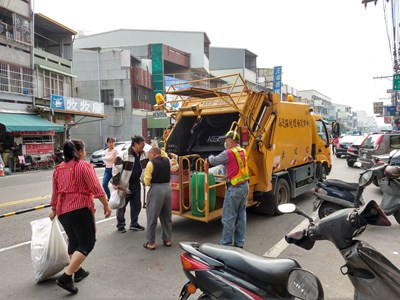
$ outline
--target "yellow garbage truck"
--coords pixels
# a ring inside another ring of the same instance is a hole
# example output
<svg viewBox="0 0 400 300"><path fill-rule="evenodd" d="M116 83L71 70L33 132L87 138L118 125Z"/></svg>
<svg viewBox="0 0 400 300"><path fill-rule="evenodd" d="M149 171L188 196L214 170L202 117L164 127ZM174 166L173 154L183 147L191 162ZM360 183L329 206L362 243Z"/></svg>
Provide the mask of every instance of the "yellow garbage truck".
<svg viewBox="0 0 400 300"><path fill-rule="evenodd" d="M308 104L289 101L281 101L280 96L271 92L259 91L250 88L239 74L230 75L191 81L183 81L170 86L165 96L159 95L154 109L166 112L171 118L171 124L165 134L165 152L177 154L176 169L171 175L172 199L172 208L173 214L205 222L213 221L221 216L226 183L221 168L208 166L207 157L211 154L218 154L224 150L224 136L230 129L239 132L241 146L247 150L250 179L250 189L247 206L256 211L267 214L278 214L277 206L314 188L315 184L329 173L331 169L329 138L326 124L320 116L314 114Z"/></svg>

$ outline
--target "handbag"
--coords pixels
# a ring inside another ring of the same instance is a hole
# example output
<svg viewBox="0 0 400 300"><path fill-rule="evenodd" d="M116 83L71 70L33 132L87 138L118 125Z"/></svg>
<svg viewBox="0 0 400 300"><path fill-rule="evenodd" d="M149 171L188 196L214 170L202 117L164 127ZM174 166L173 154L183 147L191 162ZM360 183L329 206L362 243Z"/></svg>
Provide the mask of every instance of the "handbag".
<svg viewBox="0 0 400 300"><path fill-rule="evenodd" d="M111 209L117 209L122 208L125 206L126 202L125 197L120 195L119 191L117 190L113 190L111 193L109 201L109 206L110 204Z"/></svg>
<svg viewBox="0 0 400 300"><path fill-rule="evenodd" d="M59 224L56 218L52 220L49 218L44 218L42 219L31 221L32 234L31 249L31 256L33 267L35 281L38 283L62 271L64 267L68 265L70 260L67 250L67 245L62 234Z"/></svg>

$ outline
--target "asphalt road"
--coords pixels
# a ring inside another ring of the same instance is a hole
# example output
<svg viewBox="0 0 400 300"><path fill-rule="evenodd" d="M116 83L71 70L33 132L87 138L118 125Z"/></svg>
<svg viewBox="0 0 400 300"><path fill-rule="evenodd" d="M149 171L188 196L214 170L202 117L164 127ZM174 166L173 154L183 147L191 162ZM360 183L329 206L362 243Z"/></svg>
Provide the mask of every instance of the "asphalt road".
<svg viewBox="0 0 400 300"><path fill-rule="evenodd" d="M219 243L221 228L220 221L204 223L173 216L173 246L169 248L162 246L160 227L157 232L157 251L148 251L141 246L146 239L146 232L128 232L123 234L116 232L115 213L110 219L103 219L100 204L97 211L97 242L95 248L84 263L84 267L90 271L90 277L77 284L79 292L74 299L177 299L182 286L188 281L181 270L179 241L193 241ZM22 299L54 299L69 297L68 293L56 286L54 278L40 284L35 284L30 254L30 242L31 234L30 221L48 216L48 208L36 211L0 219L0 261L2 277L0 281L1 298ZM351 295L352 289L346 278L336 269L330 275L323 269L326 264L336 265L341 263L340 253L330 248L327 257L325 249L315 248L311 256L321 255L322 267L318 261L314 260L301 250L289 248L278 241L304 220L297 215L287 215L276 217L270 217L249 213L248 218L245 249L262 256L277 244L281 247L274 255L295 258L322 278L324 289L330 290L338 283L343 290L345 296ZM0 214L49 203L50 199L52 171L32 171L0 178ZM360 170L347 167L345 160L334 158L334 167L331 177L345 180L356 181ZM311 214L313 195L311 191L293 201ZM379 192L374 186L367 190L366 197L379 197ZM142 210L139 220L142 225L146 225L145 211ZM103 173L103 168L96 168L99 178Z"/></svg>

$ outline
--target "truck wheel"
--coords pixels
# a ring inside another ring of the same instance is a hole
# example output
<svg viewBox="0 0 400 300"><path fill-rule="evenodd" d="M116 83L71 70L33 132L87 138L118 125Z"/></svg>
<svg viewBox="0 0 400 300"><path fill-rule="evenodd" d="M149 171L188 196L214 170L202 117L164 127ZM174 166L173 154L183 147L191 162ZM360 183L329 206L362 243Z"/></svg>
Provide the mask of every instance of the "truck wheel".
<svg viewBox="0 0 400 300"><path fill-rule="evenodd" d="M325 203L322 203L318 211L318 215L320 219L321 219L341 209L343 209L343 207L337 204L332 203L328 202L323 202Z"/></svg>
<svg viewBox="0 0 400 300"><path fill-rule="evenodd" d="M277 181L277 184L276 191L275 195L271 195L274 207L274 214L277 215L283 214L278 210L278 205L286 203L289 203L291 198L290 193L290 189L289 185L285 179L281 178Z"/></svg>
<svg viewBox="0 0 400 300"><path fill-rule="evenodd" d="M322 165L320 179L319 177L319 181L323 182L324 181L327 179L328 169L328 167L326 163L323 163Z"/></svg>
<svg viewBox="0 0 400 300"><path fill-rule="evenodd" d="M400 223L400 210L399 210L395 213L393 214L395 215L393 215L399 225Z"/></svg>

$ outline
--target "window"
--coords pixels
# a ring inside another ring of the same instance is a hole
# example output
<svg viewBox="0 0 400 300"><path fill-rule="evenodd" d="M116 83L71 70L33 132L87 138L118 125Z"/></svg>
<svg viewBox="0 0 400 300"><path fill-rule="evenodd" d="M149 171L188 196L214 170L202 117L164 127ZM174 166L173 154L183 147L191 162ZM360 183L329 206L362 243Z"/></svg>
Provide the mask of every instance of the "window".
<svg viewBox="0 0 400 300"><path fill-rule="evenodd" d="M316 123L317 125L317 129L319 137L327 144L329 144L327 133L327 132L324 122L320 120L319 119Z"/></svg>
<svg viewBox="0 0 400 300"><path fill-rule="evenodd" d="M45 70L41 70L39 74L39 76L43 76L43 98L50 98L50 95L55 94L53 95L58 95L62 96L66 95L65 91L64 90L64 84L65 80L68 83L70 79L69 78L59 74Z"/></svg>
<svg viewBox="0 0 400 300"><path fill-rule="evenodd" d="M112 89L108 89L106 90L101 90L101 101L106 105L112 105L113 103L114 94L114 90Z"/></svg>
<svg viewBox="0 0 400 300"><path fill-rule="evenodd" d="M33 73L32 69L27 68L0 62L0 91L2 91L16 94L31 95L33 94Z"/></svg>

